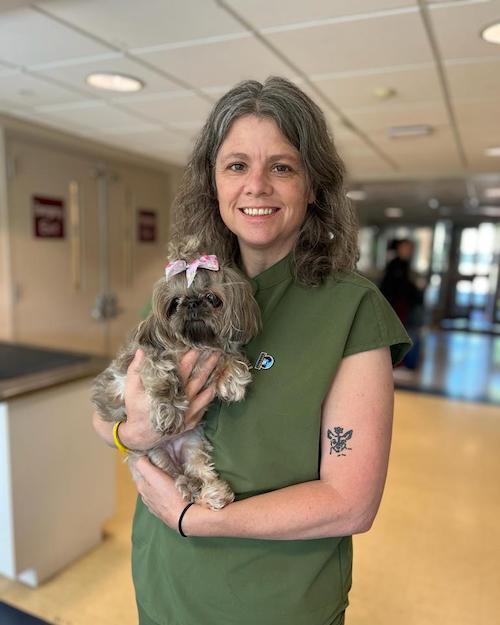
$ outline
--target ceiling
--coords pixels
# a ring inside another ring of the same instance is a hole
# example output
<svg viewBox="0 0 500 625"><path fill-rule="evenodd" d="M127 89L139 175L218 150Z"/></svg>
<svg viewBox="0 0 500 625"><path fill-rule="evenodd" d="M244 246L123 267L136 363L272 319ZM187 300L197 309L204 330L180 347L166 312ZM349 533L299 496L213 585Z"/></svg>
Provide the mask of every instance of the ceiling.
<svg viewBox="0 0 500 625"><path fill-rule="evenodd" d="M485 148L500 145L500 46L484 42L479 35L484 27L500 19L500 0L308 0L142 0L47 0L33 3L13 0L0 0L0 112L166 162L185 164L194 138L216 98L240 79L282 75L295 80L324 110L341 153L347 164L352 187L367 191L367 200L358 203L363 222L378 222L387 206L403 208L402 220L425 222L441 217L460 218L500 212L500 198L488 199L486 189L500 186L500 159L485 156ZM137 77L146 84L139 94L122 94L100 91L85 84L87 74L98 71L116 71ZM387 134L390 126L426 124L434 129L429 136L393 139ZM373 93L380 88L393 90L394 96L382 100ZM428 206L430 197L436 200L434 209Z"/></svg>

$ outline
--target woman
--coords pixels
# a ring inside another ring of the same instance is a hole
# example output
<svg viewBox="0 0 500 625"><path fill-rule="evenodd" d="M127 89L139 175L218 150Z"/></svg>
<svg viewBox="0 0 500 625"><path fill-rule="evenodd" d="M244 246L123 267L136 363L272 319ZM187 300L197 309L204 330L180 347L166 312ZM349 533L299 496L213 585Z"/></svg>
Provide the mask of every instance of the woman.
<svg viewBox="0 0 500 625"><path fill-rule="evenodd" d="M254 364L253 381L244 403L225 405L214 401L211 388L199 392L215 363L215 356L198 378L190 376L197 355L190 351L182 361L181 372L190 401L189 418L193 426L206 412L206 434L213 446L215 467L237 494L236 501L219 512L192 505L187 511L171 480L142 457L137 462L139 495L133 529L133 573L141 625L322 625L343 623L351 577L351 535L369 530L379 505L386 475L392 426L393 390L391 364L403 357L409 340L392 310L373 285L353 272L357 258L355 221L345 198L343 165L332 144L322 112L298 87L282 78L270 78L264 84L246 80L227 93L215 106L197 142L176 202L177 234L197 233L209 251L232 260L252 281L263 318L263 332L246 347L249 360ZM142 356L139 352L129 370L127 394L128 421L120 427L120 438L125 446L134 449L148 448L156 435L149 430L146 401L135 369ZM95 419L96 429L111 444L110 426Z"/></svg>

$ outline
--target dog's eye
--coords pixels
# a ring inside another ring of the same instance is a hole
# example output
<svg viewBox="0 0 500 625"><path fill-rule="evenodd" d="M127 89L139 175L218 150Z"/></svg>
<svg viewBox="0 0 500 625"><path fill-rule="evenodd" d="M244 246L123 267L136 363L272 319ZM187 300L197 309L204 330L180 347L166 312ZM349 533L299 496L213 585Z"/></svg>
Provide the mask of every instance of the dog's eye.
<svg viewBox="0 0 500 625"><path fill-rule="evenodd" d="M208 292L205 296L205 297L213 307L219 307L223 304L221 300L218 296L211 292Z"/></svg>
<svg viewBox="0 0 500 625"><path fill-rule="evenodd" d="M167 310L167 316L170 316L176 312L180 302L180 298L176 297L171 302Z"/></svg>

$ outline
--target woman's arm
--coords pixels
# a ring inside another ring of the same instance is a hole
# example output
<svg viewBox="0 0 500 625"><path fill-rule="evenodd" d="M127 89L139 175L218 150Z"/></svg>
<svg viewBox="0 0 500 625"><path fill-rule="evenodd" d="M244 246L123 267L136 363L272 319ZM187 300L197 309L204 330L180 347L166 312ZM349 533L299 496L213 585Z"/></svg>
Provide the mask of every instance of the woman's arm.
<svg viewBox="0 0 500 625"><path fill-rule="evenodd" d="M306 539L348 535L367 531L374 520L382 495L387 469L391 437L393 405L393 380L389 348L383 348L349 356L343 359L323 405L321 436L320 480L292 486L232 503L218 512L195 505L188 510L183 521L183 530L187 536L217 536L268 539ZM141 457L136 465L143 478L137 481L138 489L149 509L171 527L176 528L179 515L185 504L176 491L173 481Z"/></svg>

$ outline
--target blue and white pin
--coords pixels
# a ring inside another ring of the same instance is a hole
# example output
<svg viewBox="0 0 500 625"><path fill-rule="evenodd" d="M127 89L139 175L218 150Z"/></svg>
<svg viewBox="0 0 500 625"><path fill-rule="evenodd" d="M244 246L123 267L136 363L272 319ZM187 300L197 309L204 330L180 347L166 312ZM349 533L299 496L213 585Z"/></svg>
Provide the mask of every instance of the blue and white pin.
<svg viewBox="0 0 500 625"><path fill-rule="evenodd" d="M261 352L258 357L256 362L254 368L258 370L266 370L271 368L275 362L274 357L270 355L265 352Z"/></svg>

